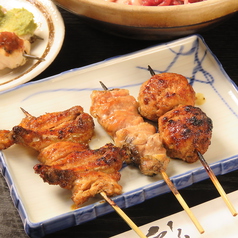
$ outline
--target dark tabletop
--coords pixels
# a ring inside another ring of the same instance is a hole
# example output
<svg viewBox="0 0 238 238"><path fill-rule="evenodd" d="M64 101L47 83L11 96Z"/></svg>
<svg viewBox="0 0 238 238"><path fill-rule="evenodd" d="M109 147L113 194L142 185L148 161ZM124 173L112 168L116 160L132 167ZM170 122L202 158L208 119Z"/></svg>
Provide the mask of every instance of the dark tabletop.
<svg viewBox="0 0 238 238"><path fill-rule="evenodd" d="M104 33L91 28L76 16L63 10L60 10L65 22L66 31L65 40L62 49L54 62L41 74L33 80L40 79L57 74L63 71L91 64L114 56L121 55L162 43L161 41L143 41L121 38ZM205 32L200 33L209 47L222 64L225 70L232 80L238 85L238 13L236 15L215 28ZM112 236L130 229L126 223L114 212L81 225L57 232L46 236L48 238L64 238L68 237L75 238L83 237L81 238L92 237L103 238ZM171 192L148 200L141 204L122 210L139 226L145 224L183 210ZM0 173L0 238L26 238L21 219L11 200L9 189ZM217 191L211 181L207 179L179 191L190 207L197 205L219 196ZM238 170L225 175L217 176L220 182L226 192L229 193L238 189Z"/></svg>

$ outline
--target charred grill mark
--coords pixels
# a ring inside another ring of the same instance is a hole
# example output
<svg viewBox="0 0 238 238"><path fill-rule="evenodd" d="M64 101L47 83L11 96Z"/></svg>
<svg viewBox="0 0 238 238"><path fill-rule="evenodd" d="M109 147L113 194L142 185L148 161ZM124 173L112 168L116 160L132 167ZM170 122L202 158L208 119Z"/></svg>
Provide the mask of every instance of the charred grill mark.
<svg viewBox="0 0 238 238"><path fill-rule="evenodd" d="M202 119L200 119L195 116L194 116L190 118L188 118L188 122L194 126L202 126L204 124L204 120Z"/></svg>

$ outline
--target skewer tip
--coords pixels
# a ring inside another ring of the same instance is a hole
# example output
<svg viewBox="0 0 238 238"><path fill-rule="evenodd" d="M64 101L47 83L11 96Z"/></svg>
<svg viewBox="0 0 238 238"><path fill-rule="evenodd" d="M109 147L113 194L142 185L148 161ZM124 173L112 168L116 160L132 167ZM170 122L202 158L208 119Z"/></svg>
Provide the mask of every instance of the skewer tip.
<svg viewBox="0 0 238 238"><path fill-rule="evenodd" d="M106 92L108 89L102 81L99 81L102 87Z"/></svg>
<svg viewBox="0 0 238 238"><path fill-rule="evenodd" d="M20 108L25 115L25 116L32 117L32 115L26 111L26 110L21 107Z"/></svg>
<svg viewBox="0 0 238 238"><path fill-rule="evenodd" d="M148 69L152 77L153 75L154 77L155 73L153 69L152 69L150 65L148 65Z"/></svg>
<svg viewBox="0 0 238 238"><path fill-rule="evenodd" d="M34 60L45 61L45 60L46 59L35 56L24 53L23 55L25 58Z"/></svg>

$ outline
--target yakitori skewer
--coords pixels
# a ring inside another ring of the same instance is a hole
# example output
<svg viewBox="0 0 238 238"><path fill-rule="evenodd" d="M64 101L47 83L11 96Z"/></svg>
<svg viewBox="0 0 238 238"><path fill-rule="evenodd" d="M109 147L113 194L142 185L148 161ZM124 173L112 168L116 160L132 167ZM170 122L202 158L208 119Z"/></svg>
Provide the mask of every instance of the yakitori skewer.
<svg viewBox="0 0 238 238"><path fill-rule="evenodd" d="M156 81L165 82L166 89L170 95L176 96L180 99L179 103L174 100L172 101L170 106L171 110L162 115L158 115L157 119L159 123L159 128L163 143L167 150L168 155L172 158L179 158L189 163L193 163L199 159L219 193L225 202L233 216L237 216L237 213L219 182L214 173L202 155L205 153L209 146L212 133L212 122L201 109L194 107L195 102L194 95L196 93L191 91L191 86L189 85L181 87L182 88L182 92L177 89L181 80L181 83L187 80L181 75L169 73L157 75L149 65L148 68L152 78L145 83L143 87L148 89L148 84L153 87L152 91L156 94ZM183 91L187 91L186 96L189 95L193 98L190 106L190 99L186 98L184 106L180 105L185 96ZM159 99L156 108L149 107L150 111L157 110L159 107L160 102ZM176 132L172 132L172 128L176 128ZM158 92L164 88L158 88ZM160 103L164 106L164 102ZM170 83L174 85L167 85ZM177 87L173 86L177 84ZM173 138L179 139L179 141ZM148 108L145 110L149 111Z"/></svg>
<svg viewBox="0 0 238 238"><path fill-rule="evenodd" d="M0 130L0 148L6 149L16 142L39 151L38 160L42 163L34 166L34 170L42 177L44 181L50 184L59 185L63 188L72 190L72 199L76 205L80 205L92 196L99 193L126 222L141 238L147 238L130 218L123 212L117 204L108 197L108 194L113 195L120 194L122 188L117 182L120 178L118 170L121 168L123 161L122 157L124 154L120 148L108 144L100 148L95 151L91 150L87 147L87 142L91 139L94 126L91 116L83 112L83 108L78 105L65 111L56 113L48 113L39 117L35 117L22 108L21 109L26 116L19 125L14 127L13 131ZM73 135L74 141L66 135L62 136L62 131L69 131L66 126L70 127L70 134ZM94 183L93 180L95 181L92 191L88 192L85 190L90 190L90 183ZM61 136L59 140L56 140L58 131L61 131ZM83 183L87 182L88 186L80 185L79 179ZM34 144L34 139L37 137L38 144ZM111 177L107 175L107 171L112 174L115 173ZM80 123L76 121L83 119ZM81 129L84 124L85 129ZM6 142L9 137L10 142ZM78 179L77 183L73 182ZM14 140L10 139L14 136ZM1 142L4 143L1 147ZM77 130L77 124L79 127ZM26 129L27 133L24 133Z"/></svg>
<svg viewBox="0 0 238 238"><path fill-rule="evenodd" d="M204 230L178 191L165 172L170 159L166 155L165 150L162 145L158 133L156 133L156 128L152 125L144 121L137 111L137 101L129 94L127 90L120 89L108 90L106 86L100 81L104 91L94 91L91 96L92 100L92 105L90 111L92 115L98 119L98 121L113 139L116 146L127 148L130 159L125 162L137 164L143 174L150 175L161 174L163 178L196 227L201 234L205 231Z"/></svg>

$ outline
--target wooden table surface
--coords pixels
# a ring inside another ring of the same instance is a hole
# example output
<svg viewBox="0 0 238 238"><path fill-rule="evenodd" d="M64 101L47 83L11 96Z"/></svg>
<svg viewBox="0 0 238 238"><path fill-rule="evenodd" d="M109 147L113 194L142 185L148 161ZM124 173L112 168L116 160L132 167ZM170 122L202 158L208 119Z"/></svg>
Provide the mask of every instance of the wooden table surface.
<svg viewBox="0 0 238 238"><path fill-rule="evenodd" d="M76 16L61 9L60 10L65 22L66 31L65 40L62 49L54 62L42 73L33 80L37 80L60 73L63 71L95 63L111 57L128 53L161 43L161 41L144 41L121 38L101 32L91 28ZM200 33L203 38L212 51L217 57L232 80L238 85L238 13L236 15L215 28L205 32ZM64 238L68 237L73 238L80 237L84 238L91 237L104 238L112 236L130 229L126 223L114 212L80 225L45 236L48 238ZM125 209L126 214L139 226L164 217L182 210L179 204L171 193L150 199L141 204ZM0 238L26 238L21 219L11 200L9 190L2 175L0 173ZM219 196L211 181L207 179L179 191L190 207L197 205ZM238 189L238 170L224 175L218 176L220 182L227 193L234 191Z"/></svg>

